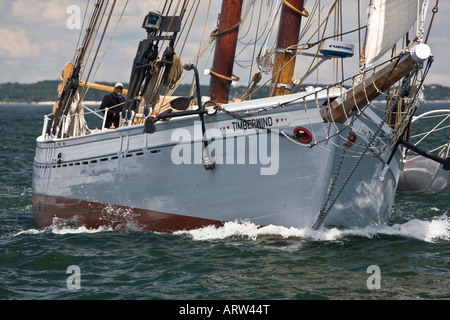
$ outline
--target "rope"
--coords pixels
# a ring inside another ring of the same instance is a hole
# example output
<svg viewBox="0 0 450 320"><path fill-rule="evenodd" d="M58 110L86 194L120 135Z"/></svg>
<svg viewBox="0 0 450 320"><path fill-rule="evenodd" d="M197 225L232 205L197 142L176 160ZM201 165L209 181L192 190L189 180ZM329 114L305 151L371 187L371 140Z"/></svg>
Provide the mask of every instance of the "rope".
<svg viewBox="0 0 450 320"><path fill-rule="evenodd" d="M232 77L228 77L224 75L220 74L216 72L211 68L210 70L209 68L210 73L215 76L228 81L233 81L237 82L241 79L239 77L233 74Z"/></svg>
<svg viewBox="0 0 450 320"><path fill-rule="evenodd" d="M235 29L239 27L242 22L242 19L240 19L237 23L228 29L223 31L219 33L217 29L217 31L215 34L214 31L211 35L216 38L220 37L228 33L229 33Z"/></svg>
<svg viewBox="0 0 450 320"><path fill-rule="evenodd" d="M286 0L282 0L285 5L298 14L304 17L309 17L309 13L304 7L302 11L296 8L292 5Z"/></svg>
<svg viewBox="0 0 450 320"><path fill-rule="evenodd" d="M433 15L432 16L429 26L428 31L424 42L425 44L429 41L428 40L431 30L435 16L436 13L438 12L439 8L438 9L439 0L436 0L436 3L432 10Z"/></svg>
<svg viewBox="0 0 450 320"><path fill-rule="evenodd" d="M167 79L165 79L164 84L165 86L171 88L171 89L174 87L181 77L183 73L183 65L180 58L176 55L174 55L173 58L173 63L172 65L169 73Z"/></svg>
<svg viewBox="0 0 450 320"><path fill-rule="evenodd" d="M296 52L281 68L266 81L262 84L250 94L249 95L249 96L254 94L260 90L264 88L265 85L272 81L272 79L276 79L284 68L291 63L292 60L296 59L297 55L299 55L301 51L305 49L306 45L315 35L315 34L319 32L325 23L325 25L324 30L322 36L323 38L328 22L329 18L339 0L335 0L331 6L330 8L327 16L313 33L310 37L306 42L305 44L301 45L297 45L284 49L287 50L298 48ZM293 92L295 89L294 87Z"/></svg>
<svg viewBox="0 0 450 320"><path fill-rule="evenodd" d="M100 48L102 44L113 13L115 7L116 1L114 1L112 5L106 22L100 39L98 44L97 49L94 55L92 63L87 76L86 78L86 82L88 82L93 68L96 60L98 56ZM82 91L80 101L79 99L78 106L79 106L84 99L87 93L88 88L84 87ZM105 11L103 12L102 19L103 21L103 17L106 12L106 8L105 6Z"/></svg>

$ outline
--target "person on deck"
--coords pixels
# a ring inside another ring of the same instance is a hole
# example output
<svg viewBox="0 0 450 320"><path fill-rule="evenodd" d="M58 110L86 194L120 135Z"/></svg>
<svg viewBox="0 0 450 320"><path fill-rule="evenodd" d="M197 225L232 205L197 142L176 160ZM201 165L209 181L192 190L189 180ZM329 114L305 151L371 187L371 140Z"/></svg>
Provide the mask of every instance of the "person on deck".
<svg viewBox="0 0 450 320"><path fill-rule="evenodd" d="M105 113L107 108L109 107L105 124L105 128L112 128L112 125L114 125L114 128L118 128L119 124L120 116L120 112L126 99L122 96L123 88L123 84L118 82L114 87L114 92L109 94L105 95L99 108L101 110Z"/></svg>

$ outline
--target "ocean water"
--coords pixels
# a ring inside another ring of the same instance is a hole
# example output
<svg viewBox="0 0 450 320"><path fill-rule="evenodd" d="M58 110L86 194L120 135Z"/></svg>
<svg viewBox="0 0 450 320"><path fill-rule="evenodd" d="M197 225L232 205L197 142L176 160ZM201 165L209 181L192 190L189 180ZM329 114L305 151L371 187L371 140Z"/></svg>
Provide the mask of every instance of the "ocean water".
<svg viewBox="0 0 450 320"><path fill-rule="evenodd" d="M384 225L342 230L330 229L316 231L276 226L258 228L254 224L230 222L221 228L206 227L202 229L172 234L161 234L133 228L117 231L102 228L94 230L57 223L41 230L34 225L31 201L31 179L36 137L41 133L44 113L51 113L51 106L26 105L0 105L0 272L0 300L80 300L85 299L126 300L277 300L330 299L334 300L413 299L450 299L450 190L434 196L396 196L390 220ZM426 104L423 109L450 108L450 103L444 104Z"/></svg>

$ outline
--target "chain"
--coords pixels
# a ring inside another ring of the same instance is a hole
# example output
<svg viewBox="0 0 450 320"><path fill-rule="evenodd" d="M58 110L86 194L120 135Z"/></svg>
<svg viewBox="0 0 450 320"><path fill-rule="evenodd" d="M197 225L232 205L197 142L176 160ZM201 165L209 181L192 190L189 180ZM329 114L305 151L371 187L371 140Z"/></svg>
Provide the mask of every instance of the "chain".
<svg viewBox="0 0 450 320"><path fill-rule="evenodd" d="M315 230L318 230L338 199L353 175L364 157L368 151L370 147L375 141L384 124L392 112L394 107L397 103L392 103L389 109L386 113L384 119L380 123L377 128L375 132L371 137L368 142L365 146L363 151L361 155L355 163L333 199L329 206L327 208L326 206L333 191L335 186L335 183L339 174L340 168L342 164L342 159L345 153L346 149L343 150L336 172L331 184L323 206L315 223L312 228ZM410 81L404 81L400 91L398 97L404 93L407 89L409 82ZM408 80L411 78L412 74L406 77Z"/></svg>

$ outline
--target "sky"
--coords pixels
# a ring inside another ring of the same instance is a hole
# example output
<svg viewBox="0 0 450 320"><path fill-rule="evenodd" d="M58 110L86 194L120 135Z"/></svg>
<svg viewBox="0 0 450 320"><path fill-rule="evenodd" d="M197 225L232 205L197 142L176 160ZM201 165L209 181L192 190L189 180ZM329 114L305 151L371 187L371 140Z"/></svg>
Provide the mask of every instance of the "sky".
<svg viewBox="0 0 450 320"><path fill-rule="evenodd" d="M60 76L62 67L73 58L80 32L76 25L77 12L72 9L80 7L82 19L88 0L0 0L0 83L12 82L31 83L43 80L55 80ZM139 41L146 37L146 33L141 27L143 19L149 11L161 9L161 0L130 0L116 32L114 32L126 0L117 0L116 10L110 22L111 27L105 36L97 62L101 61L100 67L95 66L90 77L91 81L129 82L130 71ZM448 56L450 49L450 27L448 22L450 15L450 1L440 1L439 10L435 18L429 44L435 59L425 83L450 86L450 60ZM198 10L198 18L191 31L196 39L186 42L182 57L183 63L189 62L198 51L200 42L204 43L215 23L217 17L215 13L205 22L206 12L218 10L219 1L202 0ZM359 0L344 0L344 13L351 17L355 16L355 5ZM206 51L206 57L201 68L210 68L212 62L210 51ZM257 22L255 18L242 28L255 28ZM320 68L328 74L332 63L326 63ZM241 77L243 85L247 83L248 75L242 76L238 69L236 73ZM242 54L241 59L244 65L251 55ZM315 1L308 0L305 7L310 8ZM430 0L430 7L434 6L436 0ZM431 16L431 10L429 10L426 27ZM364 13L361 18L365 21ZM302 63L297 62L298 68ZM91 0L89 4L96 2ZM206 31L202 28L206 25Z"/></svg>

